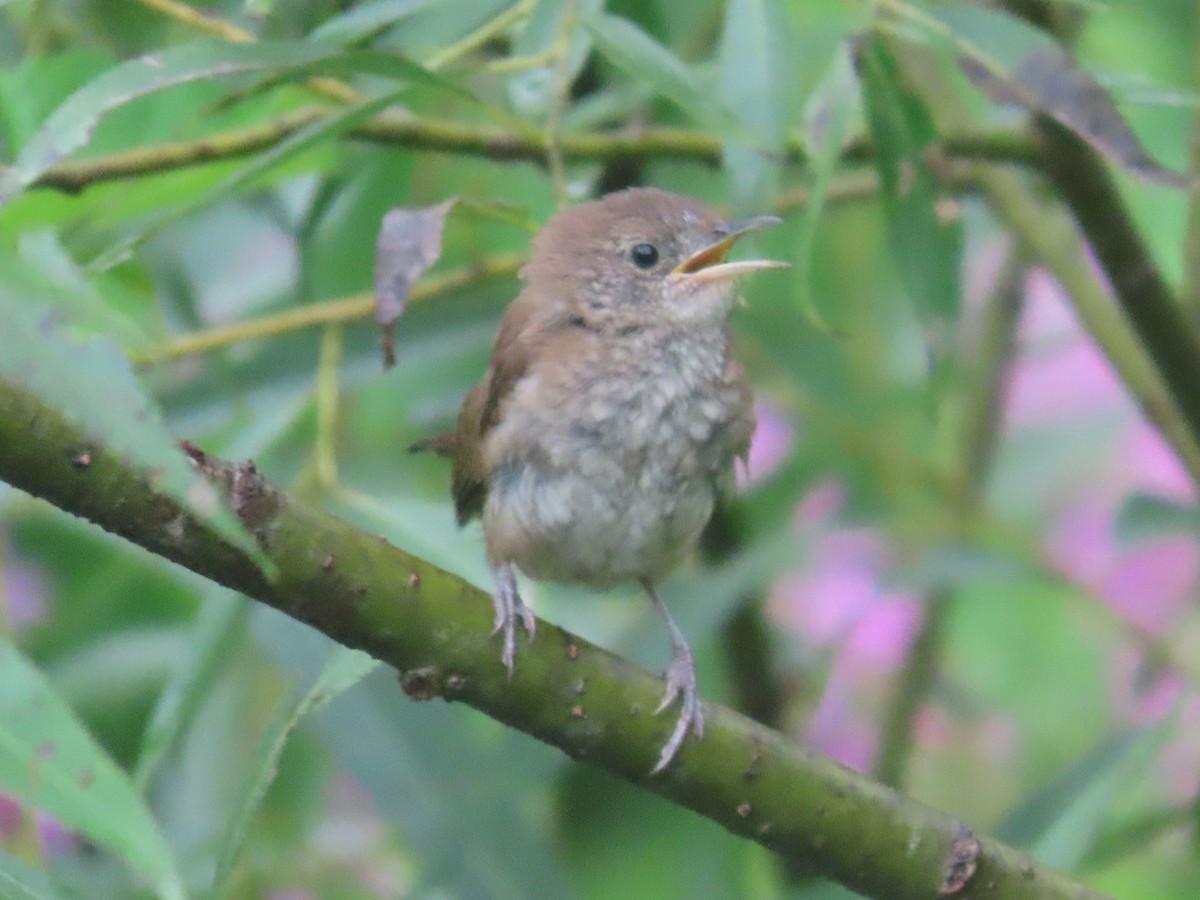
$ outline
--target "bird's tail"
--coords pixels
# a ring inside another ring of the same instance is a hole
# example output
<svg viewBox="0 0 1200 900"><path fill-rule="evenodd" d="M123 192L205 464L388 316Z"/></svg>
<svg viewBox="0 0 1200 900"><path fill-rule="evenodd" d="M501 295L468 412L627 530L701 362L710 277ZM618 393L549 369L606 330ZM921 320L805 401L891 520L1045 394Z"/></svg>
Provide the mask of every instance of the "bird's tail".
<svg viewBox="0 0 1200 900"><path fill-rule="evenodd" d="M452 431L441 433L416 441L407 448L409 453L417 453L431 450L443 457L453 458L457 450L457 434Z"/></svg>

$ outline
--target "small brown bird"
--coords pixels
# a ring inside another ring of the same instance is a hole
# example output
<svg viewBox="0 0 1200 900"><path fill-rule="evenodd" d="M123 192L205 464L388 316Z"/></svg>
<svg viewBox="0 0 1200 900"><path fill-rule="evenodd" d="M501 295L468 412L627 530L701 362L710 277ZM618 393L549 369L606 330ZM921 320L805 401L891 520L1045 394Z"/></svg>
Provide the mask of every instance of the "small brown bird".
<svg viewBox="0 0 1200 900"><path fill-rule="evenodd" d="M420 443L414 449L431 448L452 459L452 492L460 525L481 515L488 560L494 574L495 632L503 633L502 661L512 676L518 621L533 638L536 620L519 595L513 565L534 578L606 587L627 581L639 581L668 628L674 649L658 714L681 697L681 713L652 773L669 764L690 729L701 736L703 721L692 651L654 588L694 545L719 496L732 487L735 460L746 456L755 422L749 386L732 349L727 320L736 301L735 275L787 264L769 260L725 262L726 252L741 235L779 219L767 216L725 223L698 200L645 187L618 192L557 213L534 239L531 257L520 273L525 287L503 315L486 375L464 400L455 430Z"/></svg>

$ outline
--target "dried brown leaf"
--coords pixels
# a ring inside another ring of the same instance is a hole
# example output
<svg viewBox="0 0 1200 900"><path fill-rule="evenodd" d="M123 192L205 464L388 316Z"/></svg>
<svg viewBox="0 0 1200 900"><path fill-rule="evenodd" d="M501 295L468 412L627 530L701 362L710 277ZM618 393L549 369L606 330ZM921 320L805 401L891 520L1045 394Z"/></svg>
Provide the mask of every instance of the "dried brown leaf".
<svg viewBox="0 0 1200 900"><path fill-rule="evenodd" d="M382 349L385 369L395 365L394 324L404 311L408 295L413 285L440 256L442 235L445 218L456 200L450 199L440 204L423 208L398 208L390 211L383 217L377 243L374 273L376 290L376 320L382 331Z"/></svg>
<svg viewBox="0 0 1200 900"><path fill-rule="evenodd" d="M964 54L959 57L960 67L972 83L996 103L1021 106L1033 113L1048 116L1076 133L1102 155L1151 183L1183 189L1191 189L1193 179L1162 166L1148 154L1106 90L1061 47L1046 45L1031 50L1008 72L1003 71L989 61Z"/></svg>

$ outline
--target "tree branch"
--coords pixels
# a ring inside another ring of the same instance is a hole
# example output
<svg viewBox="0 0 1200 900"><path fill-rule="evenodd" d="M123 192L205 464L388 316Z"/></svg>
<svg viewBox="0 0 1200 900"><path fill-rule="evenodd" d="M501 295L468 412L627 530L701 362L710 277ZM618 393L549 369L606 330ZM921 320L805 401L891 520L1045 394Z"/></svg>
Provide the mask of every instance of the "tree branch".
<svg viewBox="0 0 1200 900"><path fill-rule="evenodd" d="M136 471L24 389L0 379L0 478L202 575L270 605L349 646L361 648L399 669L402 688L413 698L457 700L690 809L813 870L874 898L926 900L965 874L965 886L956 896L967 898L1096 898L1098 894L993 839L974 839L957 820L905 798L729 710L709 706L704 740L688 740L677 763L659 778L647 776L671 722L651 715L662 689L661 679L548 623L540 624L536 640L523 647L514 678L507 684L490 631L492 608L488 596L455 576L328 515L304 507L259 478L252 463L229 465L191 449L192 461L225 490L233 508L278 571L269 579L246 553L229 544L152 486L152 476Z"/></svg>
<svg viewBox="0 0 1200 900"><path fill-rule="evenodd" d="M189 141L169 142L93 158L61 162L44 173L33 185L74 194L96 183L133 178L247 156L273 146L332 113L323 107L307 107L258 125L226 131ZM518 160L549 163L548 135L537 129L521 132L420 117L400 110L388 110L345 134L350 137L405 149L473 156L505 161ZM669 128L652 128L639 131L562 133L557 145L564 161L620 162L630 160L667 159L713 166L720 164L722 143L718 138L698 132ZM947 158L1025 164L1037 162L1036 148L1023 136L1010 130L997 130L945 135L940 148ZM842 157L847 164L870 161L875 151L865 137L849 144ZM802 163L807 159L800 139L790 141L786 154L789 162Z"/></svg>
<svg viewBox="0 0 1200 900"><path fill-rule="evenodd" d="M1156 366L1195 440L1200 441L1200 392L1195 389L1200 368L1200 333L1170 289L1123 203L1105 163L1080 138L1060 124L1043 116L1034 121L1034 132L1041 151L1044 170L1073 215L1093 249L1122 308Z"/></svg>
<svg viewBox="0 0 1200 900"><path fill-rule="evenodd" d="M257 317L180 335L165 342L159 346L133 355L134 364L150 365L212 350L249 339L272 337L307 328L373 318L376 302L374 292L364 292L342 298L298 306L279 313ZM410 304L462 288L481 280L515 274L526 258L524 254L510 253L483 257L464 267L423 278L409 293L406 302Z"/></svg>

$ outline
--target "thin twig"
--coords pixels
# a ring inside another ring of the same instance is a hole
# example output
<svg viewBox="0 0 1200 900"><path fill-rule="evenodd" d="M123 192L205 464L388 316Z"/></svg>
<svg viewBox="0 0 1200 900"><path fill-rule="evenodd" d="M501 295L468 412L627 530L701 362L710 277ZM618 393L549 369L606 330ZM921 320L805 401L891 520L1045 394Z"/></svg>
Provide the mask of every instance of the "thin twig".
<svg viewBox="0 0 1200 900"><path fill-rule="evenodd" d="M246 156L269 148L331 113L326 109L315 107L298 110L262 124L217 133L189 141L169 142L87 159L61 162L47 170L33 186L75 193L97 183L140 177ZM428 118L392 109L345 133L347 137L411 150L428 151L501 160L547 161L547 139L542 131L521 132ZM676 160L716 167L721 160L721 141L701 132L670 128L652 128L639 131L564 133L558 142L564 161L582 160L604 162L634 159ZM1024 138L1010 129L945 134L939 147L944 158L953 159L1028 164L1036 159L1036 149ZM873 161L874 149L864 136L848 144L841 159L848 165ZM803 164L807 158L801 140L793 139L787 147L787 162Z"/></svg>
<svg viewBox="0 0 1200 900"><path fill-rule="evenodd" d="M136 365L149 365L213 350L246 340L276 336L312 327L368 319L374 315L375 298L373 293L365 292L336 300L302 306L273 315L237 322L176 337L153 349L132 356ZM523 254L498 254L483 258L469 266L425 278L409 293L408 302L413 303L460 289L481 280L514 274L525 258Z"/></svg>
<svg viewBox="0 0 1200 900"><path fill-rule="evenodd" d="M255 35L218 16L200 11L177 0L137 0L143 5L198 30L233 43L251 43L257 40Z"/></svg>
<svg viewBox="0 0 1200 900"><path fill-rule="evenodd" d="M317 420L314 448L316 475L319 486L326 491L335 487L338 479L336 448L338 389L338 377L342 345L342 327L340 323L328 323L323 330L319 358L315 396Z"/></svg>
<svg viewBox="0 0 1200 900"><path fill-rule="evenodd" d="M488 41L529 16L537 4L534 0L520 0L512 6L458 41L443 48L426 60L424 64L427 69L434 71L439 69L485 45Z"/></svg>
<svg viewBox="0 0 1200 900"><path fill-rule="evenodd" d="M546 160L558 208L565 206L568 201L565 172L562 150L562 116L569 99L570 79L570 56L571 44L577 24L578 0L566 0L562 9L562 21L553 43L553 80L547 115L546 142Z"/></svg>
<svg viewBox="0 0 1200 900"><path fill-rule="evenodd" d="M143 5L187 25L232 43L253 43L259 41L256 35L212 13L203 13L177 0L136 0ZM346 83L334 78L318 76L307 80L306 84L316 93L345 104L361 102L364 98L358 91Z"/></svg>

